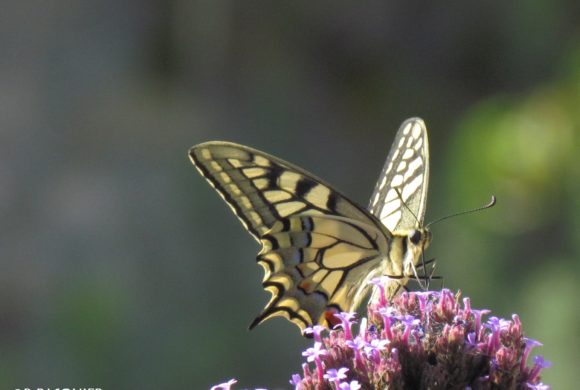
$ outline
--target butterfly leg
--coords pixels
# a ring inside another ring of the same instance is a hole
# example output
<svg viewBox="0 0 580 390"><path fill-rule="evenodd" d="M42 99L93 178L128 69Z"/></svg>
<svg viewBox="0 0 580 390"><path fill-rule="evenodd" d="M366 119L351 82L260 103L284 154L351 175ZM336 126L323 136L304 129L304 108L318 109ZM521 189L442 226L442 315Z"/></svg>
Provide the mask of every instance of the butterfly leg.
<svg viewBox="0 0 580 390"><path fill-rule="evenodd" d="M408 278L417 282L422 289L427 290L430 288L430 281L442 279L442 277L434 275L436 266L436 259L432 258L424 261L414 269L412 274L402 276ZM427 275L428 265L432 265L431 269ZM417 269L422 271L421 275L417 274Z"/></svg>

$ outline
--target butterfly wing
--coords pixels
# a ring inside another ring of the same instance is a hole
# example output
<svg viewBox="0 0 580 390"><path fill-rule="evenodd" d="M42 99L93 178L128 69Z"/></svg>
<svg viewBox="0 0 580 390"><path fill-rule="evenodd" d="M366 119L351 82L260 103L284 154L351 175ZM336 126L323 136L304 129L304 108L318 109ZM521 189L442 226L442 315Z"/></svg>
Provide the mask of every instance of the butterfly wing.
<svg viewBox="0 0 580 390"><path fill-rule="evenodd" d="M306 212L310 214L327 214L338 215L357 220L369 220L368 212L351 201L320 179L293 164L249 147L228 142L213 141L194 146L189 153L190 159L199 171L222 197L241 221L245 228L259 241L260 237L273 226L276 221Z"/></svg>
<svg viewBox="0 0 580 390"><path fill-rule="evenodd" d="M274 316L283 316L298 325L301 329L316 324L331 326L337 323L333 313L356 310L369 287L368 280L381 273L381 268L377 266L388 251L388 239L376 227L350 219L327 215L312 216L304 215L297 215L277 222L261 239L263 248L258 257L259 264L263 266L265 273L263 284L264 288L272 293L272 298L262 313L255 319L250 328Z"/></svg>
<svg viewBox="0 0 580 390"><path fill-rule="evenodd" d="M425 213L429 173L429 157L427 131L424 122L418 118L410 118L403 122L398 131L385 164L370 200L369 211L379 219L392 232L420 227L422 225Z"/></svg>
<svg viewBox="0 0 580 390"><path fill-rule="evenodd" d="M255 320L252 326L274 316L284 316L302 328L318 323L328 325L328 320L325 316L327 309L353 310L366 286L363 281L372 267L376 268L388 250L390 234L374 216L344 196L320 179L300 168L278 158L248 147L226 142L208 142L193 147L189 154L194 165L222 197L238 217L246 228L263 246L257 261L265 268L264 288L272 293L272 298L262 314Z"/></svg>

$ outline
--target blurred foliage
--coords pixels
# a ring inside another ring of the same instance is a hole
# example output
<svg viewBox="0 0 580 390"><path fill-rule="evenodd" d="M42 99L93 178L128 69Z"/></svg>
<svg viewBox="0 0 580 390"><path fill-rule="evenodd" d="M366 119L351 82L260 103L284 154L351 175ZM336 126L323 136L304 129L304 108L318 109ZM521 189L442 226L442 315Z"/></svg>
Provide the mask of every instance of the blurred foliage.
<svg viewBox="0 0 580 390"><path fill-rule="evenodd" d="M253 146L291 161L330 181L364 206L399 125L408 116L422 116L430 131L432 167L428 219L485 203L491 193L499 197L496 208L434 225L433 255L446 285L471 296L475 307L485 307L502 316L519 313L529 336L546 344L539 352L555 362L544 377L555 388L572 388L576 381L572 365L580 360L579 315L575 307L580 251L580 113L580 34L577 2L538 0L527 4L462 2L446 6L421 2L377 2L364 5L332 2L130 1L53 1L4 3L0 15L0 248L0 387L77 386L112 388L205 388L235 376L244 387L286 388L291 374L300 370L301 351L308 344L289 323L279 318L247 333L246 327L268 299L260 287L261 271L253 259L258 247L185 158L190 145L211 139L226 139Z"/></svg>

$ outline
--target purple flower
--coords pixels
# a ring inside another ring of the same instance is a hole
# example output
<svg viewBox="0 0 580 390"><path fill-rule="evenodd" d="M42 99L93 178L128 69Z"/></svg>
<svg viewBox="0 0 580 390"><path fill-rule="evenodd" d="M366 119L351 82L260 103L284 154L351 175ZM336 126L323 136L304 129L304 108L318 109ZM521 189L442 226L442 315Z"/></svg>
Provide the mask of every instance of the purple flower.
<svg viewBox="0 0 580 390"><path fill-rule="evenodd" d="M539 355L537 356L535 356L534 360L535 366L537 366L541 368L547 368L551 367L552 363L553 362L544 359L543 356Z"/></svg>
<svg viewBox="0 0 580 390"><path fill-rule="evenodd" d="M368 283L374 285L379 291L379 297L378 304L384 307L387 303L385 295L385 287L390 279L386 276L381 276L381 277L370 279L372 280Z"/></svg>
<svg viewBox="0 0 580 390"><path fill-rule="evenodd" d="M443 320L448 320L453 319L458 312L457 307L453 294L447 289L442 289L439 294L437 305L434 309L436 315L438 319Z"/></svg>
<svg viewBox="0 0 580 390"><path fill-rule="evenodd" d="M413 316L411 315L402 315L404 316L399 316L398 318L405 326L404 334L403 335L402 339L404 343L408 343L409 338L411 331L413 327L419 325L421 321Z"/></svg>
<svg viewBox="0 0 580 390"><path fill-rule="evenodd" d="M465 318L463 319L468 319L468 318L471 313L471 305L470 298L466 297L463 300L464 306L463 313Z"/></svg>
<svg viewBox="0 0 580 390"><path fill-rule="evenodd" d="M369 354L372 352L376 351L377 352L382 351L386 349L386 347L390 342L389 340L373 339L364 347L366 353Z"/></svg>
<svg viewBox="0 0 580 390"><path fill-rule="evenodd" d="M324 379L326 379L330 382L334 383L337 388L340 386L340 381L347 378L346 374L349 370L348 368L342 367L337 370L335 369L329 369L325 375L324 373Z"/></svg>
<svg viewBox="0 0 580 390"><path fill-rule="evenodd" d="M328 353L325 349L322 348L322 343L318 342L315 342L314 347L308 349L301 354L306 357L308 362L312 362L324 355Z"/></svg>
<svg viewBox="0 0 580 390"><path fill-rule="evenodd" d="M489 318L485 326L488 328L492 330L492 332L498 331L500 328L500 319L497 317L493 316Z"/></svg>
<svg viewBox="0 0 580 390"><path fill-rule="evenodd" d="M354 319L357 315L357 313L355 312L341 312L336 314L335 313L335 317L339 318L341 321L346 322L350 324Z"/></svg>
<svg viewBox="0 0 580 390"><path fill-rule="evenodd" d="M540 355L534 357L534 365L530 371L530 372L529 376L531 380L538 378L539 376L540 371L545 368L549 368L552 364L551 361L548 361L543 358L544 357Z"/></svg>
<svg viewBox="0 0 580 390"><path fill-rule="evenodd" d="M391 331L391 326L392 322L398 318L395 313L395 309L391 307L380 307L378 311L383 320L383 328L385 333L385 337L390 340L393 339L393 335Z"/></svg>
<svg viewBox="0 0 580 390"><path fill-rule="evenodd" d="M475 332L470 332L469 334L468 332L467 340L470 345L475 346L477 345L476 335Z"/></svg>
<svg viewBox="0 0 580 390"><path fill-rule="evenodd" d="M347 312L342 312L333 315L340 320L341 324L336 325L335 328L340 328L341 326L344 331L345 336L347 340L351 340L352 338L352 334L351 327L354 322L355 321L353 321L356 316L356 312L349 313Z"/></svg>
<svg viewBox="0 0 580 390"><path fill-rule="evenodd" d="M425 291L423 292L419 292L415 293L419 301L419 307L421 314L421 319L423 320L427 320L428 322L429 315L432 309L432 305L430 304L433 302L428 302L428 298L434 293L431 291Z"/></svg>
<svg viewBox="0 0 580 390"><path fill-rule="evenodd" d="M221 384L216 385L212 387L211 386L211 390L230 390L232 385L238 382L237 381L236 379L230 379L229 381Z"/></svg>
<svg viewBox="0 0 580 390"><path fill-rule="evenodd" d="M343 382L345 383L341 383L338 387L339 390L357 390L361 389L361 386L358 381L354 380L349 383Z"/></svg>
<svg viewBox="0 0 580 390"><path fill-rule="evenodd" d="M522 357L520 369L524 369L528 358L530 353L533 348L540 346L543 344L535 340L528 338L524 338L525 342L525 348Z"/></svg>
<svg viewBox="0 0 580 390"><path fill-rule="evenodd" d="M355 364L358 366L363 366L364 364L360 351L366 346L366 342L362 337L358 336L353 340L346 340L345 345L354 350L355 356Z"/></svg>
<svg viewBox="0 0 580 390"><path fill-rule="evenodd" d="M527 387L534 390L550 390L551 388L551 387L542 383L535 384L531 384L527 383Z"/></svg>
<svg viewBox="0 0 580 390"><path fill-rule="evenodd" d="M327 355L329 352L322 348L322 342L315 342L314 347L308 349L301 354L307 357L307 361L310 362L314 361L316 365L318 380L320 382L322 382L324 373L322 364L321 360L321 356Z"/></svg>
<svg viewBox="0 0 580 390"><path fill-rule="evenodd" d="M302 380L299 374L293 374L291 379L289 382L290 384L295 386L295 390L301 390L302 386Z"/></svg>
<svg viewBox="0 0 580 390"><path fill-rule="evenodd" d="M354 350L361 350L366 346L366 342L359 336L352 340L346 340L345 344Z"/></svg>
<svg viewBox="0 0 580 390"><path fill-rule="evenodd" d="M322 326L318 325L313 325L315 326L305 328L303 332L306 336L312 334L315 341L316 342L321 342L321 334L326 328Z"/></svg>
<svg viewBox="0 0 580 390"><path fill-rule="evenodd" d="M364 349L369 359L375 364L380 364L380 356L381 358L380 352L385 350L390 341L383 339L374 339L365 345Z"/></svg>
<svg viewBox="0 0 580 390"><path fill-rule="evenodd" d="M488 346L487 353L491 355L499 348L500 342L500 331L501 327L499 318L495 317L490 317L485 326L487 328L491 330L491 336L488 341Z"/></svg>
<svg viewBox="0 0 580 390"><path fill-rule="evenodd" d="M475 310L471 309L471 307L469 304L469 310L474 316L474 328L476 337L476 341L480 341L481 323L481 319L483 315L486 315L490 313L490 310L485 309L479 310Z"/></svg>
<svg viewBox="0 0 580 390"><path fill-rule="evenodd" d="M329 369L325 375L324 373L324 378L332 381L346 379L346 373L350 369L343 367L337 370L335 369Z"/></svg>

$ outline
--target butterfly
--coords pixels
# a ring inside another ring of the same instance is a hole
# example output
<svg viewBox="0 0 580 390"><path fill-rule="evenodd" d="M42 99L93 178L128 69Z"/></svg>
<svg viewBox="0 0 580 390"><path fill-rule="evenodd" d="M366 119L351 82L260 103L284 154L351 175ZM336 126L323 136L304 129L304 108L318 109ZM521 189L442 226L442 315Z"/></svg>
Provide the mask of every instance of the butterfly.
<svg viewBox="0 0 580 390"><path fill-rule="evenodd" d="M200 173L226 202L247 230L263 246L256 259L264 269L263 287L273 295L260 315L250 324L250 329L274 316L283 316L300 327L301 331L316 324L330 327L337 323L334 313L343 311L354 312L369 292L371 279L382 276L393 277L387 285L386 295L391 298L412 276L424 251L431 241L431 232L423 226L428 186L429 166L428 138L425 124L420 118L410 118L403 122L398 131L367 208L362 207L316 176L286 161L249 147L229 142L213 141L193 146L189 152L190 159Z"/></svg>

